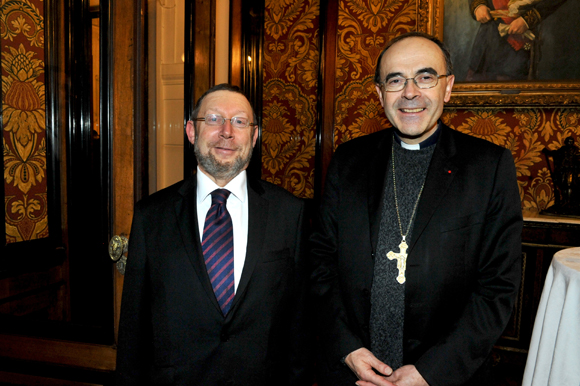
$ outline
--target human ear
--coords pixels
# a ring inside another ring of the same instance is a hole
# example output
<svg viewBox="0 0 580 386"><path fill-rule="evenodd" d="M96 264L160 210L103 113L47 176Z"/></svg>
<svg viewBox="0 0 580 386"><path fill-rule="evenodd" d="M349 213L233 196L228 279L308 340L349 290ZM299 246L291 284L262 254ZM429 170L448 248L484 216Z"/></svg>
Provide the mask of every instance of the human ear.
<svg viewBox="0 0 580 386"><path fill-rule="evenodd" d="M193 121L189 120L188 120L186 124L186 132L188 139L191 144L194 144L195 140L195 127Z"/></svg>

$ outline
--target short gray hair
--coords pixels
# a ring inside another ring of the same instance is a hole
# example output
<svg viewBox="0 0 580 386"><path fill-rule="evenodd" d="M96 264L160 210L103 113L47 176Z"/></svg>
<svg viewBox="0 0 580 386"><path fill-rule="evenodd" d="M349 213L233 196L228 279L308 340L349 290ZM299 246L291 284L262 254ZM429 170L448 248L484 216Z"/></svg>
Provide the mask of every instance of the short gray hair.
<svg viewBox="0 0 580 386"><path fill-rule="evenodd" d="M415 37L420 37L426 39L435 43L440 49L443 55L445 61L446 69L446 75L453 75L453 66L450 53L445 44L435 37L431 35L421 32L410 32L398 36L390 40L379 56L377 62L374 80L377 85L382 83L380 76L380 64L383 56L388 49L393 45L398 42L408 38Z"/></svg>

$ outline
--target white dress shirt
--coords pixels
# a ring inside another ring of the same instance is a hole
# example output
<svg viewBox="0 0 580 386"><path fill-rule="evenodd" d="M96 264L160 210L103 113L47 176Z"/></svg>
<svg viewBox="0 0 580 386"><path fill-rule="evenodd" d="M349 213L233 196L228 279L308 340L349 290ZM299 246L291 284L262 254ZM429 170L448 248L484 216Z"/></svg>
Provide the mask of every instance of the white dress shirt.
<svg viewBox="0 0 580 386"><path fill-rule="evenodd" d="M226 205L232 219L234 247L234 291L236 291L240 280L245 260L248 235L248 211L247 178L245 170L240 173L225 186L222 188L232 192L228 198ZM211 206L211 192L222 187L219 186L200 170L198 165L197 170L197 213L198 227L200 234L200 241L202 241L206 215Z"/></svg>

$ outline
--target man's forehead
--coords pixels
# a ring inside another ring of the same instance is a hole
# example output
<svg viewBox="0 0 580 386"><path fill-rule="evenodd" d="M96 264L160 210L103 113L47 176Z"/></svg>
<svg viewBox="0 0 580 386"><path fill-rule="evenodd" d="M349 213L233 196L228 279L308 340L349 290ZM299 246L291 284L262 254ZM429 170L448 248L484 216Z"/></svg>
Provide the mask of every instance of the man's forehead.
<svg viewBox="0 0 580 386"><path fill-rule="evenodd" d="M201 108L202 111L213 110L226 110L230 111L232 110L240 112L251 112L251 107L245 96L239 93L226 90L220 90L208 94L203 100Z"/></svg>
<svg viewBox="0 0 580 386"><path fill-rule="evenodd" d="M394 44L385 52L381 61L381 75L385 75L389 73L409 73L414 74L426 68L432 68L441 73L445 73L445 59L441 50L435 43L427 39L420 37L412 37L402 40Z"/></svg>

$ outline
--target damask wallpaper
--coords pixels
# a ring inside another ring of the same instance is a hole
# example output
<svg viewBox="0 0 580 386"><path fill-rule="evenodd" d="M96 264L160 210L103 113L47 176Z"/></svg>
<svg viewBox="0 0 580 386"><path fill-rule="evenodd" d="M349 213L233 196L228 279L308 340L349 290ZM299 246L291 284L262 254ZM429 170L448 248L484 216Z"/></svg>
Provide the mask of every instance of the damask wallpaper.
<svg viewBox="0 0 580 386"><path fill-rule="evenodd" d="M340 1L338 12L338 48L336 66L335 140L335 146L354 138L374 132L390 126L375 91L374 76L377 59L387 42L397 35L415 30L416 21L416 6L414 1Z"/></svg>
<svg viewBox="0 0 580 386"><path fill-rule="evenodd" d="M580 108L520 108L512 109L491 108L487 109L465 110L446 109L442 120L451 127L457 130L489 141L511 150L516 166L518 177L518 182L523 209L535 209L542 210L554 204L555 199L551 177L545 157L542 153L542 149L546 148L553 150L562 147L565 138L572 136L577 142L580 137Z"/></svg>
<svg viewBox="0 0 580 386"><path fill-rule="evenodd" d="M314 173L314 134L316 130L317 75L318 71L320 20L319 4L317 0L268 0L266 4L266 15L264 41L264 106L263 177L285 188L299 197L312 198ZM373 79L377 58L385 44L394 36L417 29L417 3L413 0L342 0L335 3L338 8L334 125L334 147L354 138L380 130L389 126L376 94ZM456 130L485 139L511 150L516 165L523 208L544 209L554 203L553 187L545 158L542 153L542 148L555 149L560 147L566 137L572 135L578 144L580 136L580 108L501 108L491 106L477 109L446 108L442 120Z"/></svg>
<svg viewBox="0 0 580 386"><path fill-rule="evenodd" d="M300 197L312 198L314 194L314 168L318 75L320 50L319 45L319 0L266 0L264 39L263 120L262 145L262 178L285 188Z"/></svg>
<svg viewBox="0 0 580 386"><path fill-rule="evenodd" d="M5 206L6 242L10 243L48 237L47 207L46 155L45 98L44 73L44 2L40 0L0 0L0 40L2 73L2 121Z"/></svg>

